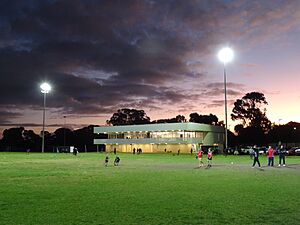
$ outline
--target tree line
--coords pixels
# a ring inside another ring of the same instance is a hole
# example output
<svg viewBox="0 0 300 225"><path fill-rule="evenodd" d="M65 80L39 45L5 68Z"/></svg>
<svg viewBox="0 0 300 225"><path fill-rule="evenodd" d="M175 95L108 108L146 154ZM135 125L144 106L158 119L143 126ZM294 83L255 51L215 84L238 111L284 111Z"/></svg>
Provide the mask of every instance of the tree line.
<svg viewBox="0 0 300 225"><path fill-rule="evenodd" d="M104 146L97 146L92 143L95 138L107 138L107 135L103 134L93 134L93 128L97 125L90 125L90 126L75 130L72 130L68 128L58 128L52 133L45 131L45 152L53 152L57 151L57 146L73 146L80 150L81 152L86 151L104 151ZM33 130L27 130L23 127L17 127L3 130L3 136L0 142L0 151L23 151L29 149L34 152L40 152L42 143L42 137L34 132Z"/></svg>
<svg viewBox="0 0 300 225"><path fill-rule="evenodd" d="M281 144L295 143L300 142L300 123L292 122L282 125L272 124L266 115L266 105L268 104L263 93L255 92L251 92L234 102L234 108L232 109L231 118L234 121L239 121L240 123L234 127L235 134L228 129L228 143L230 147L246 145L266 145L270 143ZM54 151L56 146L74 146L81 151L100 151L104 150L104 146L97 146L92 143L95 138L107 138L106 134L93 134L93 128L97 125L90 125L90 126L75 130L64 128L59 128L52 133L45 131L45 151L50 152ZM107 125L128 125L158 123L169 123L188 122L202 123L206 124L224 126L224 122L219 120L217 116L213 114L203 115L196 112L190 113L188 121L183 115L178 115L174 118L160 119L151 121L149 115L148 117L144 110L124 108L118 110L106 121ZM32 151L40 151L42 139L40 135L35 134L33 130L27 130L23 127L5 129L2 138L0 141L0 149L3 151L24 151L24 149L29 149Z"/></svg>

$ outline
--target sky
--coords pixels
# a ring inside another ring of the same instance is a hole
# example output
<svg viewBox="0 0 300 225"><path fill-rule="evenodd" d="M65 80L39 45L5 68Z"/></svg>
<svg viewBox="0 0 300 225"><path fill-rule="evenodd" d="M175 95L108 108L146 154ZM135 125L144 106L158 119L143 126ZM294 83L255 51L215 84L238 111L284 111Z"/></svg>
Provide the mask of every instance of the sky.
<svg viewBox="0 0 300 225"><path fill-rule="evenodd" d="M226 65L227 81L228 113L231 113L234 101L253 91L262 92L268 101L266 116L274 123L300 122L300 0L294 0L222 0L163 0L68 0L64 1L48 0L1 0L0 5L0 130L20 126L40 132L42 125L43 95L39 87L44 80L51 84L52 90L47 96L46 130L52 131L59 127L65 126L74 129L92 124L102 125L120 108L128 108L143 109L152 120L175 117L180 114L189 119L189 114L195 112L202 114L214 113L220 120L224 120L223 64L218 61L217 54L220 49L225 46L231 47L235 53L234 61ZM231 130L237 124L229 119L228 123Z"/></svg>

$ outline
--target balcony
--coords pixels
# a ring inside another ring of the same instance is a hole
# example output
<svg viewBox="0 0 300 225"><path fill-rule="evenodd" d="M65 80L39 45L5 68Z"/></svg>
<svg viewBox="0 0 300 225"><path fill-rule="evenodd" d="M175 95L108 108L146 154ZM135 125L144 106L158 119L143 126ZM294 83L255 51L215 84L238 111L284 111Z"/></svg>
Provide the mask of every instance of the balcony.
<svg viewBox="0 0 300 225"><path fill-rule="evenodd" d="M96 139L94 140L94 144L167 144L188 144L199 143L203 143L203 138L132 138L130 139Z"/></svg>

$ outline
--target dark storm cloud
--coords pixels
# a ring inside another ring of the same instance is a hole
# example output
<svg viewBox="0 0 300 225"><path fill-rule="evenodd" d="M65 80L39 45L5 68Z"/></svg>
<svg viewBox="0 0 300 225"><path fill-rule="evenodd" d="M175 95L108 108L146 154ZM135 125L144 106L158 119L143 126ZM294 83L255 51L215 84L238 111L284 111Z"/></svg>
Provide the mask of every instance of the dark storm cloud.
<svg viewBox="0 0 300 225"><path fill-rule="evenodd" d="M2 129L8 129L12 127L23 127L27 130L38 128L41 128L42 126L42 124L32 123L13 123L9 122L11 123L0 123L0 126L4 128ZM65 127L69 129L77 129L82 127L86 127L92 124L81 124L75 123L77 124L67 124ZM46 129L57 128L61 128L62 126L62 124L49 124L45 126Z"/></svg>
<svg viewBox="0 0 300 225"><path fill-rule="evenodd" d="M14 118L18 118L22 116L22 115L23 114L14 112L6 111L0 111L0 124L5 124L9 122L9 119Z"/></svg>
<svg viewBox="0 0 300 225"><path fill-rule="evenodd" d="M211 102L205 105L205 107L210 108L220 107L224 107L224 100L212 100ZM233 105L235 101L233 100L229 100L227 101L228 105Z"/></svg>
<svg viewBox="0 0 300 225"><path fill-rule="evenodd" d="M234 16L227 10L233 5L220 1L185 1L177 0L155 1L138 0L122 1L101 0L95 1L72 0L58 1L52 0L44 1L32 0L28 1L6 0L0 2L0 87L1 91L0 100L1 108L11 105L11 110L24 108L34 110L41 109L41 94L38 87L41 81L48 80L53 85L54 91L48 95L47 104L53 112L81 115L111 113L121 107L139 107L145 109L158 109L165 103L171 105L180 104L185 101L197 99L203 93L209 96L217 96L222 94L222 86L218 84L212 84L202 93L191 94L184 84L184 80L204 77L198 71L202 67L205 56L220 43L224 30L220 29L224 21L234 21L239 24L238 17ZM233 4L236 12L242 8L244 12L251 13L251 19L246 23L257 30L265 21L248 10L256 9L263 12L267 7L258 8L259 3L247 4L241 0ZM239 84L228 83L228 94L234 96L239 95ZM16 115L8 114L4 120L14 119ZM267 22L281 12L275 13L268 16ZM172 86L173 82L182 83L182 85ZM198 56L192 59L188 57L194 54ZM240 28L236 28L233 33L237 33Z"/></svg>
<svg viewBox="0 0 300 225"><path fill-rule="evenodd" d="M168 102L180 101L184 96L163 87L168 81L183 79L185 75L191 74L182 59L185 52L191 49L195 43L186 42L187 35L180 33L178 29L188 29L188 25L178 21L190 10L190 4L176 10L167 2L161 4L141 1L71 1L48 1L41 3L37 1L31 1L29 5L18 1L8 1L3 4L2 11L5 7L10 13L1 12L5 32L1 40L0 62L1 66L1 88L5 94L0 97L0 101L2 105L13 103L19 107L28 106L34 109L40 107L40 98L37 87L38 83L45 79L51 81L56 93L48 97L48 105L70 113L101 113L110 112L119 105L143 105L140 103L151 104L153 108L156 99ZM103 79L96 74L90 78L87 73L77 77L76 72L78 68L83 68L103 71L107 74L114 74ZM187 20L192 20L191 16L196 17L196 10ZM167 12L171 16L163 16L162 12ZM161 25L159 19L163 19Z"/></svg>
<svg viewBox="0 0 300 225"><path fill-rule="evenodd" d="M203 95L208 96L220 96L224 95L224 83L216 82L215 83L211 83L206 86L207 89L203 91ZM238 83L228 82L226 86L227 88L227 95L233 97L243 95L243 90L245 87L245 85Z"/></svg>

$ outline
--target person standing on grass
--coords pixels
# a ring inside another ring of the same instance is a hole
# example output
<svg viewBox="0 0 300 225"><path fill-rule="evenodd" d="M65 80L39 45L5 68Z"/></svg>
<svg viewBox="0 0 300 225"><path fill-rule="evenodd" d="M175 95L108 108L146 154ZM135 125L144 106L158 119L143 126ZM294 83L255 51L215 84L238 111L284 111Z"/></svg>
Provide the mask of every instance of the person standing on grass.
<svg viewBox="0 0 300 225"><path fill-rule="evenodd" d="M278 164L279 168L283 162L283 164L284 168L286 166L285 164L285 160L286 150L283 145L281 145L279 151L278 149L279 157L279 166Z"/></svg>
<svg viewBox="0 0 300 225"><path fill-rule="evenodd" d="M104 164L106 168L108 166L109 158L107 154L105 158L105 163Z"/></svg>
<svg viewBox="0 0 300 225"><path fill-rule="evenodd" d="M203 158L203 152L200 148L197 155L199 163L199 167L202 167L203 165L202 156Z"/></svg>
<svg viewBox="0 0 300 225"><path fill-rule="evenodd" d="M73 155L77 156L78 151L77 148L74 148L73 151Z"/></svg>
<svg viewBox="0 0 300 225"><path fill-rule="evenodd" d="M254 168L254 167L257 161L259 167L262 167L260 166L259 157L259 151L256 145L254 145L253 150L254 161L253 162L252 168Z"/></svg>
<svg viewBox="0 0 300 225"><path fill-rule="evenodd" d="M212 165L212 152L210 147L208 150L208 167L211 167Z"/></svg>
<svg viewBox="0 0 300 225"><path fill-rule="evenodd" d="M268 154L268 166L272 166L273 168L274 164L274 151L272 147L273 146L269 146L267 154Z"/></svg>
<svg viewBox="0 0 300 225"><path fill-rule="evenodd" d="M120 159L117 155L114 161L114 166L118 166L120 161Z"/></svg>

